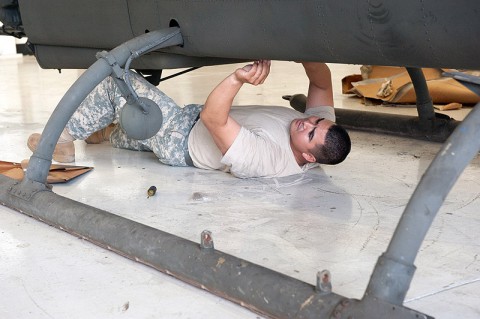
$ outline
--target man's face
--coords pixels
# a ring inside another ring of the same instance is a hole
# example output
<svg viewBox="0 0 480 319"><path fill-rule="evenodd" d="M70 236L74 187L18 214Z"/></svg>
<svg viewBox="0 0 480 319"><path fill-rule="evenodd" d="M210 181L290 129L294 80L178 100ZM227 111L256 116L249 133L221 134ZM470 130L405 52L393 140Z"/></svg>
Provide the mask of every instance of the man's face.
<svg viewBox="0 0 480 319"><path fill-rule="evenodd" d="M292 149L297 152L302 153L310 153L310 150L314 148L317 145L324 145L326 135L328 130L334 123L326 119L314 116L310 116L312 117L294 119L290 125L290 136Z"/></svg>

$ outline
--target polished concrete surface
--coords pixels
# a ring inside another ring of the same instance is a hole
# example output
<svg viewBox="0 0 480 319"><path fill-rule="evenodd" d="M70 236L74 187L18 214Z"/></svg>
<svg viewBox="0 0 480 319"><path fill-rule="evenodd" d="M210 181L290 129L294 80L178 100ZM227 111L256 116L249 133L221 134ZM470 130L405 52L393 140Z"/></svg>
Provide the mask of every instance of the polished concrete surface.
<svg viewBox="0 0 480 319"><path fill-rule="evenodd" d="M162 166L153 154L115 149L108 144L90 145L76 140L76 165L94 166L94 170L67 183L54 185L53 192L197 242L204 228L212 231L217 249L314 285L316 272L326 268L332 273L333 292L351 298L361 299L378 256L385 251L399 218L421 177L440 148L441 144L363 132L351 131L353 146L349 159L337 166L324 166L300 176L277 179L238 179L221 172ZM4 206L0 206L0 319L33 318L263 318L244 308L45 224ZM417 269L404 305L434 317L472 319L480 317L480 185L480 160L476 157L463 173L445 201L430 229L416 259ZM40 132L60 99L82 72L77 70L42 70L32 57L0 57L0 160L19 162L32 154L26 146L27 137L34 132ZM243 88L236 104L272 104L288 106L281 98L284 94L305 93L307 82L300 65L290 62L274 62L270 76L264 86ZM180 104L202 103L211 89L234 69L236 65L203 68L161 84L161 88ZM359 72L359 65L331 65L334 77L336 107L408 114L416 114L413 107L363 106L358 99L341 94L340 81L343 76ZM446 113L460 121L468 112L468 108ZM146 191L151 184L157 187L157 195L147 199Z"/></svg>

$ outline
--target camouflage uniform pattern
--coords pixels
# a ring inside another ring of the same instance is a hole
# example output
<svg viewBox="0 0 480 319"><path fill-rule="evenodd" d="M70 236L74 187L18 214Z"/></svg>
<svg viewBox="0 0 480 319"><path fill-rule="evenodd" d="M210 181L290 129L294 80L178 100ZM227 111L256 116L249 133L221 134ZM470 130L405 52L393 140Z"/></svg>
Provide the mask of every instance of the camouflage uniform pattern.
<svg viewBox="0 0 480 319"><path fill-rule="evenodd" d="M181 108L169 97L136 73L132 73L130 77L133 87L138 96L149 98L159 105L163 116L163 123L158 133L151 138L144 140L137 140L129 138L121 127L117 124L110 137L110 141L114 147L140 151L153 151L163 164L175 166L188 166L186 159L188 136L203 106L198 104L191 104ZM112 78L108 76L90 93L80 105L67 124L66 129L75 139L84 140L94 133L106 127L112 123L118 123L120 111L126 101Z"/></svg>

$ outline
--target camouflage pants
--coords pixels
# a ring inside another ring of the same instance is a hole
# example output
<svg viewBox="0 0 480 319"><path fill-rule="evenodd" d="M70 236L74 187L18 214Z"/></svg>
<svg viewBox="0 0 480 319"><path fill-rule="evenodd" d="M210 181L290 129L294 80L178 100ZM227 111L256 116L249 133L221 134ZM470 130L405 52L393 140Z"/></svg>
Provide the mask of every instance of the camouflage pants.
<svg viewBox="0 0 480 319"><path fill-rule="evenodd" d="M185 157L188 151L187 144L190 131L202 108L200 104L191 104L181 108L170 98L137 74L133 73L131 77L132 85L138 96L149 98L159 105L163 116L163 122L162 126L156 135L146 140L137 140L129 138L118 124L110 135L110 141L114 147L133 150L154 152L162 163L174 166L188 166ZM80 105L67 124L66 129L75 139L84 140L94 133L106 127L112 123L118 123L120 109L126 103L112 77L107 77L90 93Z"/></svg>

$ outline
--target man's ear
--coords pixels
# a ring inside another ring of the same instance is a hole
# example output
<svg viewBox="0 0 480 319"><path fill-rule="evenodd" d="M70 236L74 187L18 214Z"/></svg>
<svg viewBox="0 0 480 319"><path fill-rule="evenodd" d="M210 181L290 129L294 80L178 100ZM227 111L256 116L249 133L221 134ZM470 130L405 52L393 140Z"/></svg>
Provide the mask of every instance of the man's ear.
<svg viewBox="0 0 480 319"><path fill-rule="evenodd" d="M311 163L315 163L316 161L316 160L315 156L311 153L302 153L303 158L307 161Z"/></svg>

